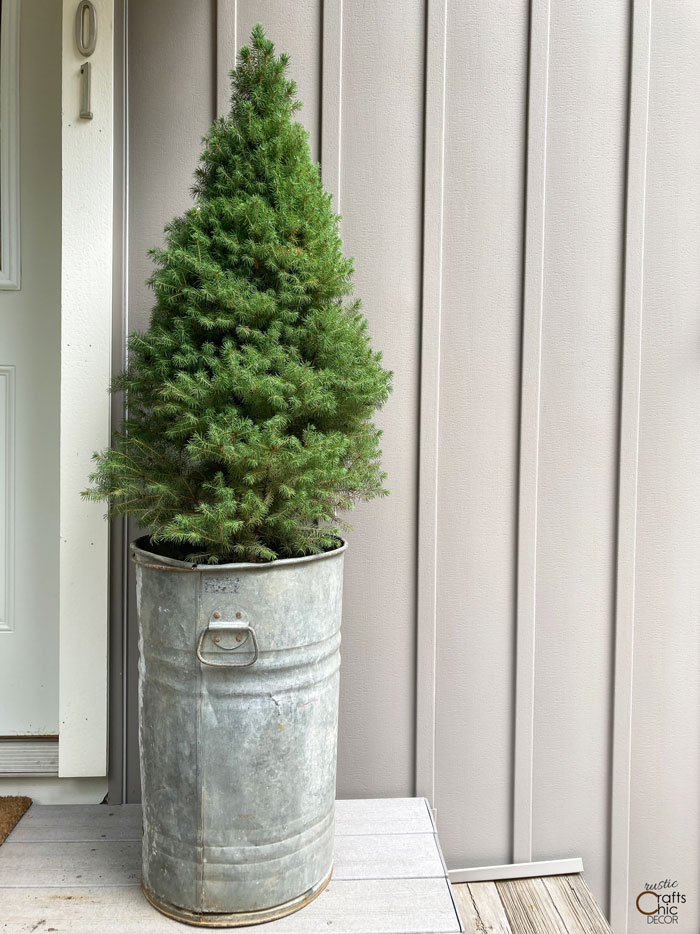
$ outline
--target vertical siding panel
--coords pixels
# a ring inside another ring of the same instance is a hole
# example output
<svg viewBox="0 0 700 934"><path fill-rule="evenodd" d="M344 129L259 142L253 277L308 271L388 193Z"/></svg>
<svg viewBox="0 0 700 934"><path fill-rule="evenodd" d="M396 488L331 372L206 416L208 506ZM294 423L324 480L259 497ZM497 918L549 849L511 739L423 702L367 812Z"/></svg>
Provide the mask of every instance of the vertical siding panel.
<svg viewBox="0 0 700 934"><path fill-rule="evenodd" d="M386 365L395 371L394 393L377 420L384 433L384 461L391 497L361 507L350 517L353 525L346 565L338 785L340 796L411 794L414 788L415 674L415 618L419 369L425 9L421 1L403 3L347 4L343 7L342 102L342 171L340 190L346 251L356 259L356 289L369 319L374 345L384 351Z"/></svg>
<svg viewBox="0 0 700 934"><path fill-rule="evenodd" d="M436 740L436 797L441 841L451 866L494 864L511 860L513 691L518 420L521 332L528 7L527 1L500 0L492 3L448 4L442 316L441 332L438 491Z"/></svg>
<svg viewBox="0 0 700 934"><path fill-rule="evenodd" d="M551 21L544 290L542 322L541 407L538 491L536 692L535 697L533 777L533 859L583 855L590 886L603 904L607 902L612 670L618 447L620 335L624 225L629 10L627 0L553 0Z"/></svg>
<svg viewBox="0 0 700 934"><path fill-rule="evenodd" d="M435 724L437 623L438 467L440 372L440 337L442 302L446 73L446 54L447 0L428 0L426 67L423 247L419 463L416 722L416 794L426 796L435 807Z"/></svg>
<svg viewBox="0 0 700 934"><path fill-rule="evenodd" d="M610 766L618 445L620 334L623 269L629 14L628 0L552 0L548 128L547 183L541 378L541 410L538 494L536 679L533 772L533 859L583 855L590 886L603 905L607 903Z"/></svg>
<svg viewBox="0 0 700 934"><path fill-rule="evenodd" d="M538 463L539 454L541 358L547 138L550 38L550 0L530 0L530 13L527 158L527 197L523 293L522 351L517 561L517 609L513 825L513 860L527 863L532 857L532 822L535 666Z"/></svg>
<svg viewBox="0 0 700 934"><path fill-rule="evenodd" d="M650 83L644 263L644 317L642 330L633 705L632 728L629 930L632 934L650 929L632 901L647 883L667 878L678 881L677 891L686 895L687 903L679 905L677 925L662 925L683 934L695 934L700 928L700 670L700 280L700 20L698 5L680 0L653 3L651 18Z"/></svg>
<svg viewBox="0 0 700 934"><path fill-rule="evenodd" d="M636 561L639 416L643 295L646 173L649 84L649 56L651 0L634 0L632 10L631 64L630 71L624 304L620 419L615 640L614 696L610 839L610 918L614 931L626 932L629 907L629 859L632 698Z"/></svg>

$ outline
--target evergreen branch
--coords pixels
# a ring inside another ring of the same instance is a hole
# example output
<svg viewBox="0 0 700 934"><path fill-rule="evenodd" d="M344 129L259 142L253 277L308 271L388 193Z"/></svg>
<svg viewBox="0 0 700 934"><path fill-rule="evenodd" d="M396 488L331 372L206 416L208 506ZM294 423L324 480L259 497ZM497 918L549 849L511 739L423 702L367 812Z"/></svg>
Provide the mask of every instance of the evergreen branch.
<svg viewBox="0 0 700 934"><path fill-rule="evenodd" d="M114 380L112 389L126 391L130 416L114 438L114 449L98 454L86 499L110 501L108 514L130 514L150 529L153 542L169 543L184 559L211 562L234 560L270 561L279 556L313 554L335 546L339 528L349 528L339 516L360 501L386 495L380 463L380 434L371 423L372 413L388 399L392 378L369 343L367 322L352 294L353 262L343 256L337 217L310 156L307 133L294 118L299 106L294 82L287 77L288 57L279 54L258 24L232 73L231 115L213 122L195 175L193 207L166 226L164 245L150 252L156 267L150 281L156 299L149 329L130 336L129 369Z"/></svg>

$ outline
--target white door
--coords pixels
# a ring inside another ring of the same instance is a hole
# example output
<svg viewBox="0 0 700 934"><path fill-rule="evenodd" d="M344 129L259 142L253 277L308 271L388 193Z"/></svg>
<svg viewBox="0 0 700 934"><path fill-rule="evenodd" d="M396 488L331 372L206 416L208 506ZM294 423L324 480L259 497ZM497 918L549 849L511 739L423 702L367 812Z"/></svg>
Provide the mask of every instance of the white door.
<svg viewBox="0 0 700 934"><path fill-rule="evenodd" d="M6 91L2 116L2 171L12 170L12 147L16 145L16 125L19 129L19 155L17 177L9 179L1 194L13 196L19 184L20 242L18 252L21 268L19 288L0 282L0 737L58 734L59 723L59 442L61 291L61 92L62 6L54 0L2 0L2 48L0 68L6 68L18 51L14 44L19 36L18 94L12 94L14 81L2 77ZM2 242L14 244L17 234L17 218L3 210ZM13 29L13 16L19 17L18 30ZM18 106L18 120L13 120L15 101ZM4 769L0 746L0 774Z"/></svg>

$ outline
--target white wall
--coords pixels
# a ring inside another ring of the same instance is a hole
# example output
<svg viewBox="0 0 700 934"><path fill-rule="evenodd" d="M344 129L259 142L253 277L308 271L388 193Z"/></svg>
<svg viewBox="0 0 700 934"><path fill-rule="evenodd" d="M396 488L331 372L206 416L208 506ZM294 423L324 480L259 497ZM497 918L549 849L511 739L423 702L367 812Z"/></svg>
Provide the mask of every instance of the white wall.
<svg viewBox="0 0 700 934"><path fill-rule="evenodd" d="M241 44L258 18L291 59L314 149L341 210L346 248L356 258L356 284L378 345L396 374L395 393L381 415L392 498L358 510L348 558L338 793L347 796L429 793L437 808L441 840L451 867L583 855L588 882L612 914L616 932L647 929L633 902L646 883L671 876L687 896L676 931L695 934L700 927L699 695L700 421L700 8L687 0L435 0L357 4L335 0L304 0L293 7L281 0L220 0L215 6L153 0L129 6L131 324L144 325L150 308L145 249L161 240L163 224L185 205L202 135L221 104L224 72L233 64L229 36Z"/></svg>

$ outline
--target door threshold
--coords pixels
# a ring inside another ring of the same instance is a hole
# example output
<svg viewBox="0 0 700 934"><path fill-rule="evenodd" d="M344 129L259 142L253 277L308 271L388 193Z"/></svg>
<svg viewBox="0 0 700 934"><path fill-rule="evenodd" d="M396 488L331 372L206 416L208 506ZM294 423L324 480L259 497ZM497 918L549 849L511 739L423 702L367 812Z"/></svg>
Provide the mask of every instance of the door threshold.
<svg viewBox="0 0 700 934"><path fill-rule="evenodd" d="M0 737L0 777L54 777L58 775L58 756L59 744L57 735L27 736Z"/></svg>

